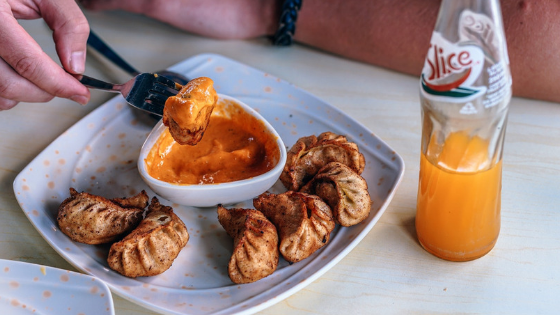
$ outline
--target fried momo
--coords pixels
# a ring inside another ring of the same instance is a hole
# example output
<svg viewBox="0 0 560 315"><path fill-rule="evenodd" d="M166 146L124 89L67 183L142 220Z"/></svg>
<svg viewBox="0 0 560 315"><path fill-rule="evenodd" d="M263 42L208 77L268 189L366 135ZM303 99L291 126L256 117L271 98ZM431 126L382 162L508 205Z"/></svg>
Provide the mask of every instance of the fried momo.
<svg viewBox="0 0 560 315"><path fill-rule="evenodd" d="M217 93L213 87L213 81L209 78L201 77L192 80L182 88L176 96L169 97L166 101L163 112L163 124L168 127L171 134L175 141L183 145L196 145L201 139L208 125L211 114L218 99Z"/></svg>
<svg viewBox="0 0 560 315"><path fill-rule="evenodd" d="M346 165L359 174L363 172L365 165L365 161L364 157L359 151L358 146L354 143L348 141L346 137L329 132L325 132L316 137L315 135L300 138L289 151L287 154L287 161L280 178L285 187L289 190L297 191L315 175L322 167L331 162L339 162Z"/></svg>
<svg viewBox="0 0 560 315"><path fill-rule="evenodd" d="M276 270L279 258L278 245L278 235L275 226L259 211L252 209L245 209L235 208L229 210L218 204L218 219L220 223L224 228L228 235L234 239L234 249L228 265L228 273L230 278L234 283L241 284L254 282L271 274Z"/></svg>
<svg viewBox="0 0 560 315"><path fill-rule="evenodd" d="M265 193L253 200L253 205L265 215L278 229L280 240L279 251L287 261L293 262L297 262L308 257L321 247L327 244L330 238L330 234L336 226L329 206L322 200L319 197L302 193L291 191L277 195Z"/></svg>
<svg viewBox="0 0 560 315"><path fill-rule="evenodd" d="M150 204L145 218L141 221L140 225L122 240L116 243L111 246L107 260L110 268L127 277L151 276L160 274L169 269L181 250L187 243L190 238L185 225L178 216L174 214L171 207L161 205L155 196Z"/></svg>
<svg viewBox="0 0 560 315"><path fill-rule="evenodd" d="M85 192L79 193L74 189L70 188L70 197L63 201L58 210L57 220L60 230L74 241L87 244L99 244L112 242L118 239L135 228L140 222L146 206L148 202L148 197L145 191L140 192L138 195L130 198L116 199L110 200L103 197L90 194Z"/></svg>
<svg viewBox="0 0 560 315"><path fill-rule="evenodd" d="M367 182L359 175L346 165L336 162L332 162L323 167L308 184L307 184L299 191L316 195L326 201L332 209L335 220L343 226L352 226L362 221L368 217L371 207L371 199L368 190Z"/></svg>

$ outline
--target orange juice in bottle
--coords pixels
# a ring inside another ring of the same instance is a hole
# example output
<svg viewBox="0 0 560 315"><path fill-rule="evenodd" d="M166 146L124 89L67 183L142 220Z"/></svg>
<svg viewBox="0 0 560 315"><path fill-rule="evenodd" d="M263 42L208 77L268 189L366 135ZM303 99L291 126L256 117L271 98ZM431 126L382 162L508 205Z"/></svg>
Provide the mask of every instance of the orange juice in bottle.
<svg viewBox="0 0 560 315"><path fill-rule="evenodd" d="M448 136L444 144L443 150L437 159L430 161L423 153L421 157L420 176L418 192L416 225L419 241L426 250L437 256L448 260L461 261L479 258L492 249L497 240L500 229L501 181L501 161L497 162L490 168L476 171L481 162L486 160L487 141L476 136L470 139L467 135L459 132ZM465 169L471 169L473 172L460 172Z"/></svg>
<svg viewBox="0 0 560 315"><path fill-rule="evenodd" d="M511 78L499 4L498 0L443 0L431 41L420 82L423 128L416 219L416 228L419 241L427 251L441 258L453 261L465 261L482 257L492 249L497 241L500 229L502 165L502 151L509 103L511 98Z"/></svg>

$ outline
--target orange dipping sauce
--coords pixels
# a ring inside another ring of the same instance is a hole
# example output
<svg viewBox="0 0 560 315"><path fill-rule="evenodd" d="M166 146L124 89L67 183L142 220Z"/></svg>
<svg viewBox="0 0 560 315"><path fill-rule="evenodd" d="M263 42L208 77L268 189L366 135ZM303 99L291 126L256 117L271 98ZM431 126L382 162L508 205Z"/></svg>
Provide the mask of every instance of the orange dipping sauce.
<svg viewBox="0 0 560 315"><path fill-rule="evenodd" d="M214 109L207 128L201 141L195 145L181 145L173 139L168 129L165 130L151 149L145 161L148 173L155 178L173 184L213 184L224 183L251 178L265 173L272 169L279 162L280 154L276 137L268 131L264 123L245 111L241 106L234 102L227 100L218 100L218 103Z"/></svg>
<svg viewBox="0 0 560 315"><path fill-rule="evenodd" d="M446 140L442 151L435 161L430 161L426 155L422 154L420 165L420 178L418 190L416 225L418 238L423 247L429 252L441 258L453 261L465 261L478 258L489 252L496 243L500 230L501 188L502 184L502 160L492 164L488 155L488 142L478 137L471 138L461 133L452 133Z"/></svg>

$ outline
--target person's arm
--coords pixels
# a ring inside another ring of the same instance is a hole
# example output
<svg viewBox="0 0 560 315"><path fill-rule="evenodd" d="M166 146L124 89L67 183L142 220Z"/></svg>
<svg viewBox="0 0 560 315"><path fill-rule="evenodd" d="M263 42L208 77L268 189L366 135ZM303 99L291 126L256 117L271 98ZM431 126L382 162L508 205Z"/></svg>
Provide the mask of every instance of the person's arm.
<svg viewBox="0 0 560 315"><path fill-rule="evenodd" d="M514 95L524 97L560 102L560 89L557 84L560 80L560 25L560 2L553 0L534 1L512 0L502 0L502 10L513 79L513 87Z"/></svg>
<svg viewBox="0 0 560 315"><path fill-rule="evenodd" d="M305 0L298 18L295 37L296 41L346 57L380 66L408 74L419 75L422 69L439 8L439 0L383 0L371 1L349 0L326 1L318 0Z"/></svg>
<svg viewBox="0 0 560 315"><path fill-rule="evenodd" d="M10 109L20 102L47 102L55 96L69 98L81 104L87 103L90 95L88 89L66 72L79 73L84 72L86 44L89 28L86 20L81 11L73 0L32 1L14 0L0 0L0 110ZM32 19L42 17L53 31L53 36L58 54L64 69L54 62L19 24L16 19Z"/></svg>
<svg viewBox="0 0 560 315"><path fill-rule="evenodd" d="M242 39L253 38L274 33L278 27L280 0L159 0L78 0L85 8L98 11L109 10L122 10L140 14L153 18L187 31L209 37L220 39Z"/></svg>
<svg viewBox="0 0 560 315"><path fill-rule="evenodd" d="M304 0L298 21L295 40L336 54L401 72L419 76L424 62L440 4L440 0L383 0L371 1L349 0L326 1L320 0ZM513 92L517 96L560 102L560 53L560 2L549 0L536 2L532 1L502 0L501 4L513 80Z"/></svg>
<svg viewBox="0 0 560 315"><path fill-rule="evenodd" d="M424 62L441 0L304 0L296 25L295 41L339 55L412 75L419 76ZM560 57L557 52L560 47L560 2L553 0L534 1L516 0L502 0L501 4L512 71L514 95L560 102L560 88L555 87L560 78ZM270 35L276 31L281 0L242 0L232 1L210 0L175 0L144 1L130 0L82 0L88 8L103 10L110 9L123 9L150 16L191 32L217 38L247 38Z"/></svg>

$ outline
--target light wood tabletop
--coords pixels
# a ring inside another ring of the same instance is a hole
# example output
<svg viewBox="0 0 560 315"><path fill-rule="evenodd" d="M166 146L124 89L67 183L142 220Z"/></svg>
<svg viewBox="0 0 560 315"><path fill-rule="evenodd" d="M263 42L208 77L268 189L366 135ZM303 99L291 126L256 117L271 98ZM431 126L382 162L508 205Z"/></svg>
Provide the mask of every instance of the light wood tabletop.
<svg viewBox="0 0 560 315"><path fill-rule="evenodd" d="M264 314L418 314L453 313L553 314L560 309L560 104L517 98L513 98L510 108L503 161L502 224L500 236L495 247L487 256L471 262L455 263L441 260L424 251L417 240L414 225L420 154L420 140L421 128L418 78L405 75L335 56L300 45L284 48L272 47L266 39L221 41L196 36L140 16L119 12L94 13L86 12L91 28L133 65L144 71L157 71L200 53L217 53L286 80L335 106L363 124L392 147L404 160L406 168L403 180L387 210L366 237L341 261L317 280L291 296L260 312ZM31 224L16 201L12 185L17 174L57 137L87 114L115 95L93 91L91 101L85 107L63 98L40 104L22 103L0 115L0 258L45 265L77 271L49 246ZM129 76L94 53L88 53L86 75L114 82L125 82ZM50 30L42 21L19 21L53 59L57 60ZM156 314L113 294L116 314Z"/></svg>

